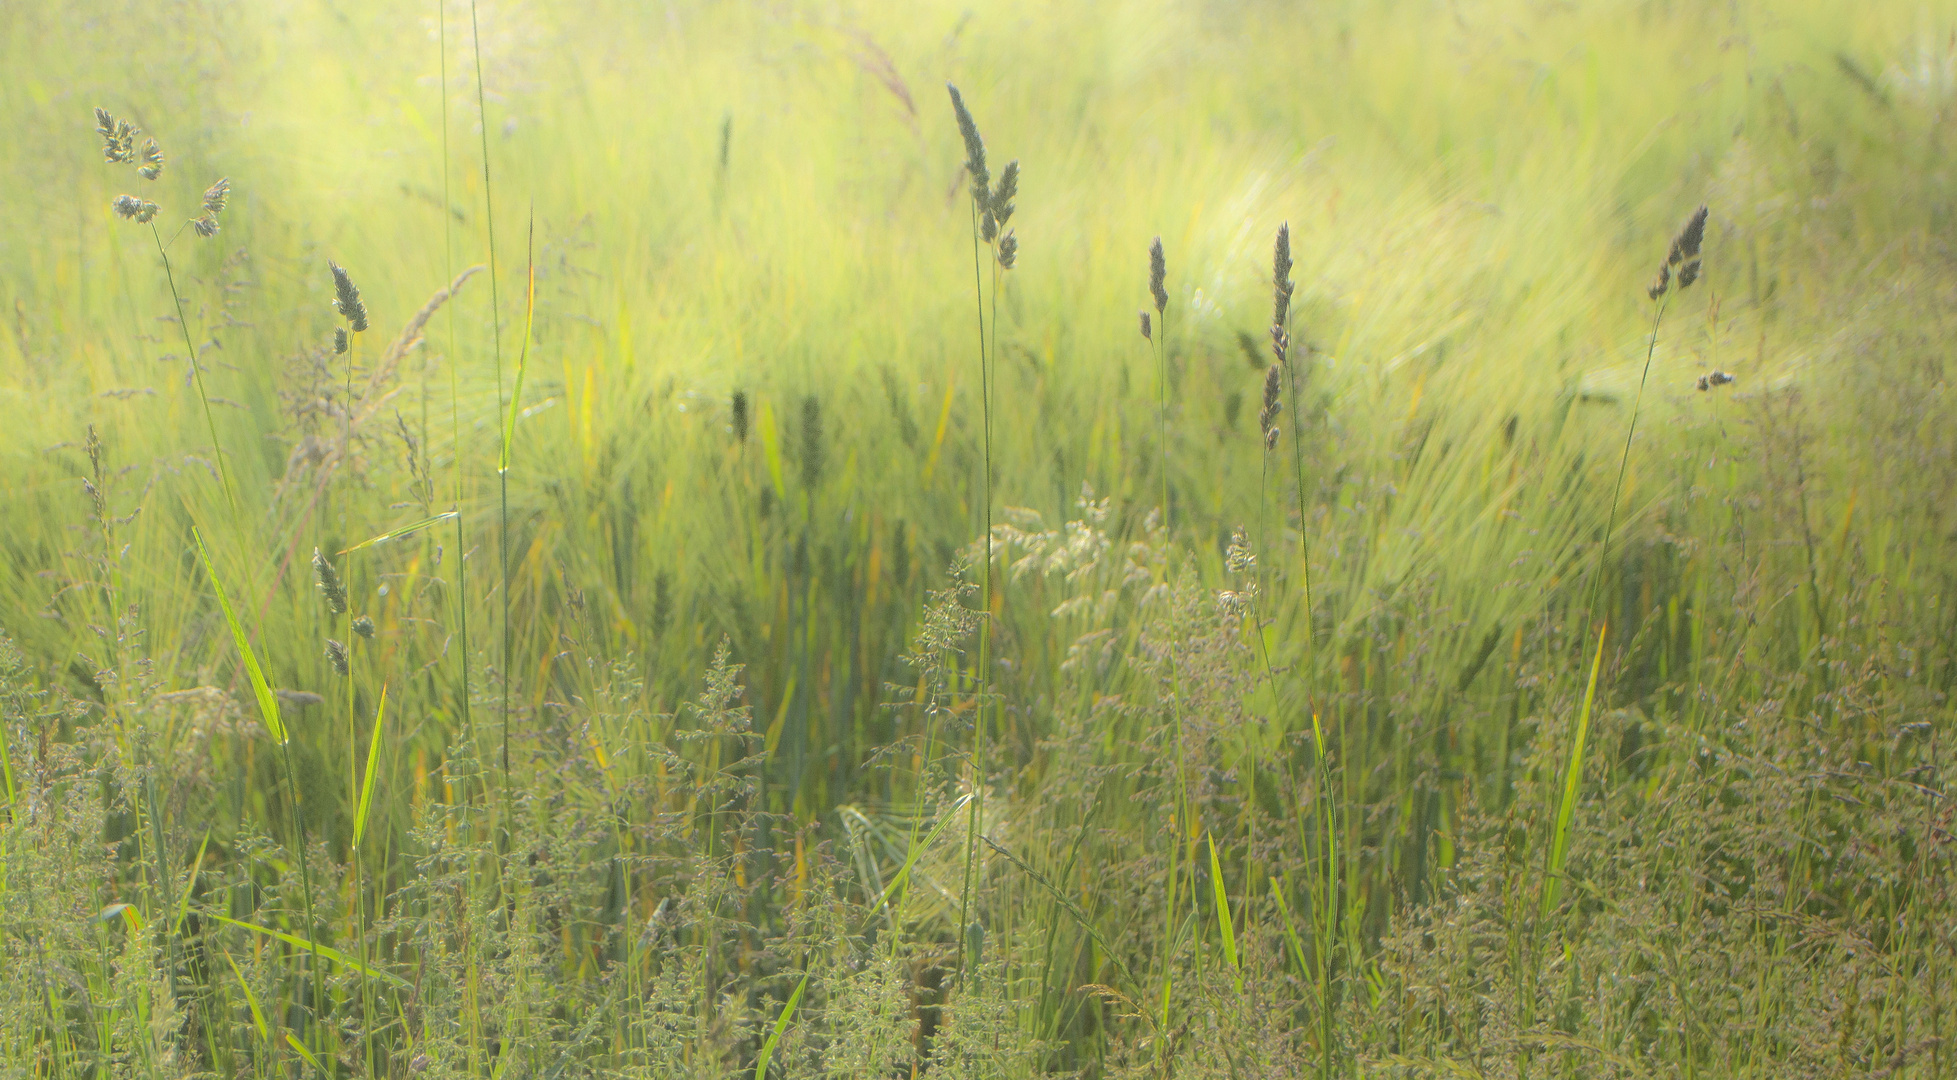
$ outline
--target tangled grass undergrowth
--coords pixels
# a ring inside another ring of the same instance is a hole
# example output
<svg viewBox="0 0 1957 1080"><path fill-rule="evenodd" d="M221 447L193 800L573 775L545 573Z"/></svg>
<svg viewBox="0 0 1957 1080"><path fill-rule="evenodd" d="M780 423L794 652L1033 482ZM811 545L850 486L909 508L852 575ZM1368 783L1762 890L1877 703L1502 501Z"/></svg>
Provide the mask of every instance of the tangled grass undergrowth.
<svg viewBox="0 0 1957 1080"><path fill-rule="evenodd" d="M470 0L307 13L218 1L169 8L32 4L0 7L0 114L17 151L0 168L15 226L0 255L11 306L0 442L0 1077L1416 1077L1945 1077L1953 1063L1952 810L1940 763L1957 671L1957 434L1948 397L1954 25L1904 5L1551 8L1488 0L1434 18L1370 4L914 5L899 18L753 4L544 8ZM994 171L980 127L1021 156Z"/></svg>

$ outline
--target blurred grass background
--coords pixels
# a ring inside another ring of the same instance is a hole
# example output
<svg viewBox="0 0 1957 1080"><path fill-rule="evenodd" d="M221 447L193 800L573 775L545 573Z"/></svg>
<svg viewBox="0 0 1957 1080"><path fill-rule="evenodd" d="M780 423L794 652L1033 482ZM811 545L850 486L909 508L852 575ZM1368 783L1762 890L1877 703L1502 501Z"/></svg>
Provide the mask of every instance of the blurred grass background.
<svg viewBox="0 0 1957 1080"><path fill-rule="evenodd" d="M1516 1016L1420 1026L1391 986L1396 938L1437 898L1474 893L1460 866L1474 838L1536 868L1598 624L1610 625L1599 708L1597 821L1655 820L1674 785L1737 755L1815 754L1805 802L1777 792L1760 814L1805 828L1829 776L1892 785L1841 828L1883 829L1907 802L1917 834L1877 904L1793 853L1749 868L1817 897L1816 917L1894 920L1947 820L1933 737L1949 722L1956 488L1944 352L1951 307L1956 19L1934 5L1485 3L13 5L0 12L0 626L19 648L18 687L79 704L8 715L13 772L102 719L142 724L119 752L184 784L177 800L126 809L165 853L118 857L92 910L147 881L148 926L183 896L207 896L198 873L290 876L254 863L247 838L287 827L278 764L246 727L222 740L169 694L203 687L248 703L249 691L189 529L198 525L274 686L323 696L292 709L290 747L322 876L398 916L436 803L474 823L485 867L515 858L513 790L645 825L720 792L683 710L724 638L754 714L753 842L800 895L820 851L867 908L944 806L975 784L968 762L947 758L933 789L929 671L905 663L931 594L983 532L983 468L961 146L941 88L955 82L995 156L1021 160L1018 265L998 293L994 514L1032 534L1078 519L1167 589L1190 628L1205 591L1225 587L1224 547L1243 526L1258 545L1263 625L1190 660L1177 695L1212 726L1196 824L1145 795L1165 753L1160 608L1115 574L1087 612L1055 609L1109 566L1061 579L1030 564L1004 576L987 677L999 696L988 836L1019 837L1048 878L1134 866L1176 890L1170 822L1226 844L1229 890L1241 906L1271 902L1260 878L1276 874L1302 917L1339 931L1270 957L1274 982L1336 970L1351 1029L1298 1052L1339 1069L1467 1059L1437 1031L1529 1032L1552 950L1514 949ZM1065 909L994 861L986 920L1014 987L1012 926L1047 932L1035 1005L1005 990L1032 1069L1198 1068L1181 1035L1047 1003L1055 955L1087 927L1203 986L1206 924L1129 941L1147 903L1087 888ZM1828 1075L1938 1068L1949 931L1876 943L1897 985ZM1259 441L1272 234L1288 220L1298 266L1293 336L1304 375L1304 469ZM1710 206L1707 276L1671 301L1651 364L1609 559L1598 561L1653 305L1643 293L1673 232L1696 204ZM164 207L165 239L219 175L232 187L222 232L169 250L217 422L212 446L154 248L110 201L136 187ZM1708 1034L1621 1036L1624 1067L1777 1076L1804 1043L1761 1034L1794 996L1745 1000L1757 1038L1719 1058ZM723 1048L687 1068L752 1070L759 1037L710 1026L720 977L754 980L743 1005L766 1020L777 974L695 941L697 1045ZM422 1052L401 1005L398 1031L349 1035L300 977L259 991L307 1002L290 1024L340 1048L320 1068L402 1075ZM462 540L449 523L358 552L343 563L356 613L378 624L340 681L320 649L344 633L313 589L309 563L461 503ZM1158 234L1169 253L1166 533L1150 531L1161 488L1153 359L1134 328ZM127 117L162 144L169 161L157 182L101 161L90 110ZM349 268L372 314L351 395L333 333L328 259ZM534 220L535 316L501 528L498 438L525 325L525 233ZM387 685L377 854L349 850L369 724ZM486 262L493 192L498 307L478 274L394 366L378 362L431 294ZM531 1069L621 1067L647 1044L612 995L610 1050L550 1050ZM628 867L606 877L606 918L644 924L667 879ZM976 651L950 661L939 747L968 745ZM1600 1069L1542 1033L1492 1052L1528 1070ZM244 1068L195 1009L177 1062ZM924 895L901 937L926 947L970 937ZM507 1070L480 1021L454 1055L421 1057L464 1072ZM1089 935L1067 985L1117 982ZM90 1071L79 1039L21 1075ZM1313 789L1312 705L1339 747ZM784 894L753 900L753 934L799 911ZM1576 934L1603 884L1572 900L1554 932ZM906 1016L939 1008L919 959ZM283 1049L250 1052L250 1069L299 1068ZM45 1042L63 1011L30 1022L14 1046ZM565 961L565 986L602 984L599 967ZM1759 921L1744 956L1785 957ZM1308 868L1333 864L1336 897L1310 891ZM482 870L491 910L507 899L504 870ZM1316 626L1300 604L1309 534ZM1287 852L1256 821L1297 822ZM84 432L100 436L107 470L90 471Z"/></svg>

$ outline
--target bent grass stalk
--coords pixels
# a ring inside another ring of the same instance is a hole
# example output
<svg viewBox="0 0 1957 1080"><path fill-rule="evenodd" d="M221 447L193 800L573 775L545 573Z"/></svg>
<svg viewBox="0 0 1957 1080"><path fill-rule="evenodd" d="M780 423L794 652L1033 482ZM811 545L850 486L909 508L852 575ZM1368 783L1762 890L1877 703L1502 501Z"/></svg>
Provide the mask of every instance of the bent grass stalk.
<svg viewBox="0 0 1957 1080"><path fill-rule="evenodd" d="M491 295L491 320L495 374L499 412L504 407L500 333L500 306L494 226L493 191L488 143L488 128L477 3L471 0L470 9L485 195L485 222ZM509 739L510 681L512 674L509 669L511 634L508 622L508 516L506 477L502 482L499 515L499 544L501 551L503 578L502 700L501 721L503 740L501 761L505 795L509 795Z"/></svg>

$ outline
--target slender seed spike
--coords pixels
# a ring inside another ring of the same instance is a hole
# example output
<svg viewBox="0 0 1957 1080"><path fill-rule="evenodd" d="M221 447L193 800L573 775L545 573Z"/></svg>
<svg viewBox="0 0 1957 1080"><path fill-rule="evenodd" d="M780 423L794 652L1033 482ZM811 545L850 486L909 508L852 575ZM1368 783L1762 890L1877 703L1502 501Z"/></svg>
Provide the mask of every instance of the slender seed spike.
<svg viewBox="0 0 1957 1080"><path fill-rule="evenodd" d="M355 333L367 331L368 325L367 313L357 288L343 268L329 260L329 267L334 278L336 294L334 305L337 311L348 320L350 329Z"/></svg>
<svg viewBox="0 0 1957 1080"><path fill-rule="evenodd" d="M992 194L988 210L1001 229L1005 228L1015 209L1014 201L1016 197L1019 172L1019 163L1016 158L1007 163L1001 174L998 185Z"/></svg>
<svg viewBox="0 0 1957 1080"><path fill-rule="evenodd" d="M1165 286L1166 274L1166 259L1159 235L1153 241L1150 248L1150 265L1149 288L1158 314L1164 313L1168 299Z"/></svg>
<svg viewBox="0 0 1957 1080"><path fill-rule="evenodd" d="M333 614L343 614L347 611L348 597L344 584L332 565L316 547L313 558L313 565L317 586Z"/></svg>
<svg viewBox="0 0 1957 1080"><path fill-rule="evenodd" d="M990 176L986 161L984 143L974 120L955 85L946 83L967 154L966 166L971 178L972 196L983 205L989 202Z"/></svg>
<svg viewBox="0 0 1957 1080"><path fill-rule="evenodd" d="M1146 310L1138 311L1139 318L1140 330L1143 337L1148 340L1152 341L1152 335L1151 316Z"/></svg>
<svg viewBox="0 0 1957 1080"><path fill-rule="evenodd" d="M1274 245L1273 276L1274 297L1273 328L1284 326L1288 318L1289 307L1294 287L1289 275L1293 265L1291 256L1288 223L1280 225Z"/></svg>

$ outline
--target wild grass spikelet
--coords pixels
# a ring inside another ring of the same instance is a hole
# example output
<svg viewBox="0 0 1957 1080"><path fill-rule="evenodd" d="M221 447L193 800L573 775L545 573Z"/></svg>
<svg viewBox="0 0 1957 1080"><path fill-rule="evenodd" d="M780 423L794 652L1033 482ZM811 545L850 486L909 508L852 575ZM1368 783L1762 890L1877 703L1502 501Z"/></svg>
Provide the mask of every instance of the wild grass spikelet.
<svg viewBox="0 0 1957 1080"><path fill-rule="evenodd" d="M1147 340L1152 341L1152 326L1150 314L1145 310L1138 312L1140 329L1141 335Z"/></svg>
<svg viewBox="0 0 1957 1080"><path fill-rule="evenodd" d="M126 164L135 162L134 140L139 131L126 121L117 120L103 108L97 107L95 113L98 125L97 130L104 142L103 150L105 161L111 164Z"/></svg>
<svg viewBox="0 0 1957 1080"><path fill-rule="evenodd" d="M146 140L142 155L143 165L136 170L146 180L156 180L160 175L165 163L164 157L156 140L152 137Z"/></svg>
<svg viewBox="0 0 1957 1080"><path fill-rule="evenodd" d="M983 206L990 202L990 176L987 164L984 143L974 120L955 85L946 83L967 155L966 167L971 179L972 196Z"/></svg>
<svg viewBox="0 0 1957 1080"><path fill-rule="evenodd" d="M159 209L156 203L126 194L118 196L112 205L114 212L120 217L142 224L147 224L155 218Z"/></svg>
<svg viewBox="0 0 1957 1080"><path fill-rule="evenodd" d="M348 321L350 331L357 333L368 330L368 316L358 290L343 267L329 260L329 267L334 279L336 295L334 301L335 308Z"/></svg>
<svg viewBox="0 0 1957 1080"><path fill-rule="evenodd" d="M313 567L315 575L316 585L325 600L330 611L336 615L346 613L348 605L348 595L340 576L329 560L316 548L313 557Z"/></svg>
<svg viewBox="0 0 1957 1080"><path fill-rule="evenodd" d="M1165 311L1168 298L1165 285L1166 277L1166 262L1162 241L1158 235L1152 242L1149 253L1150 258L1149 289L1158 315Z"/></svg>
<svg viewBox="0 0 1957 1080"><path fill-rule="evenodd" d="M350 669L350 662L348 650L344 644L336 639L326 639L324 654L336 675L343 677L348 676Z"/></svg>
<svg viewBox="0 0 1957 1080"><path fill-rule="evenodd" d="M1281 368L1277 363L1266 368L1262 407L1259 418L1260 429L1267 452L1275 448L1279 433L1277 422L1280 406Z"/></svg>

